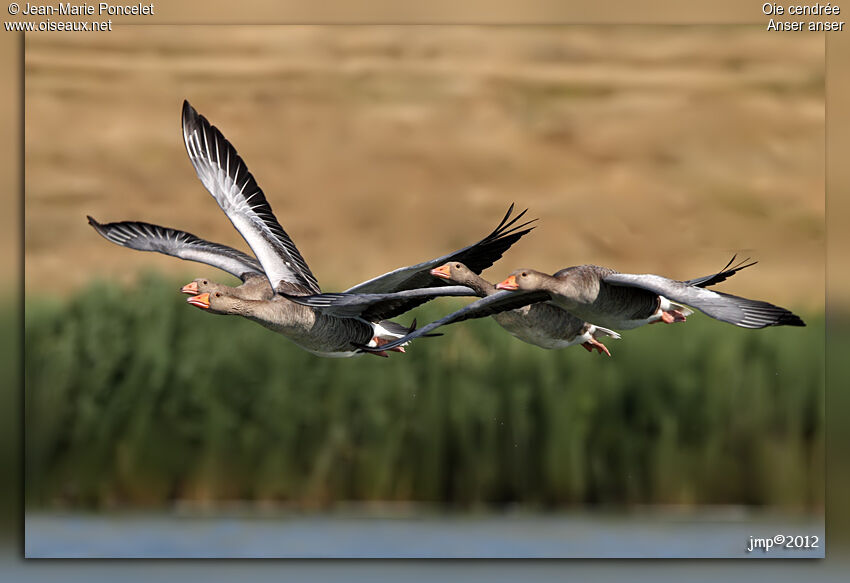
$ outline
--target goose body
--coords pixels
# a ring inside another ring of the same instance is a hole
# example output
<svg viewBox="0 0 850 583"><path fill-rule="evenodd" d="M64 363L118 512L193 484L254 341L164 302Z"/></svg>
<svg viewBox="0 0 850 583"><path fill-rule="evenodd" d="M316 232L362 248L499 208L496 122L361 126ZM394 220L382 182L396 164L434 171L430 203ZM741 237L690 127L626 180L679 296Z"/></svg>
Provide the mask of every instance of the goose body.
<svg viewBox="0 0 850 583"><path fill-rule="evenodd" d="M399 309L395 300L377 300L361 306L345 315L292 301L300 295L289 295L283 290L270 299L255 299L239 297L226 291L214 291L187 298L188 303L214 314L242 316L286 337L302 348L316 355L335 358L356 356L363 353L358 347L365 346L374 349L367 352L387 356L380 347L406 335L416 326L409 328L390 320L381 318L380 314L395 315ZM445 296L468 296L472 294L471 289L461 286L447 286L440 288L410 290L406 293L426 300ZM397 344L387 349L404 353L403 344ZM303 291L291 285L289 292ZM375 316L363 316L366 311Z"/></svg>
<svg viewBox="0 0 850 583"><path fill-rule="evenodd" d="M605 284L605 277L614 274L614 270L594 265L584 265L563 269L550 278L532 275L531 270L520 270L514 275L522 280L521 273L526 273L525 281L535 277L538 287L532 289L549 292L550 302L578 318L592 318L604 326L621 330L631 329L661 320L664 312L678 311L682 320L691 312L681 306L674 305L664 298L647 290ZM498 289L510 289L503 285Z"/></svg>
<svg viewBox="0 0 850 583"><path fill-rule="evenodd" d="M365 344L376 347L375 337L390 340L403 336L408 330L402 326L391 322L372 322L351 318L338 318L292 302L280 296L269 299L247 299L222 291L213 291L193 296L186 301L213 314L242 316L286 337L305 350L319 356L336 358L357 356L351 343Z"/></svg>

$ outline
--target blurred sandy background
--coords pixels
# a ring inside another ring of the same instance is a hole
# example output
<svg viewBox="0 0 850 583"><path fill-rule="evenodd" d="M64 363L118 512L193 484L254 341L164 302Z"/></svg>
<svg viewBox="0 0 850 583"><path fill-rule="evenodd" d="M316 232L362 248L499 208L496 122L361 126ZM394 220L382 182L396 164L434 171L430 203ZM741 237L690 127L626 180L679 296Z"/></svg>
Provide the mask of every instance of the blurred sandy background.
<svg viewBox="0 0 850 583"><path fill-rule="evenodd" d="M427 259L475 240L493 227L511 201L528 208L541 225L487 274L493 280L522 265L550 271L587 261L626 270L689 278L721 268L733 253L754 256L761 264L722 289L814 311L824 307L824 44L821 35L765 35L760 26L683 27L571 26L559 27L127 26L105 35L29 35L26 40L26 216L26 292L71 291L96 276L129 281L145 266L188 277L217 272L165 257L122 250L98 237L85 222L86 213L101 221L142 220L184 229L203 237L246 248L196 177L185 155L179 123L181 102L185 97L234 143L267 195L277 215L327 290L345 287L395 267Z"/></svg>

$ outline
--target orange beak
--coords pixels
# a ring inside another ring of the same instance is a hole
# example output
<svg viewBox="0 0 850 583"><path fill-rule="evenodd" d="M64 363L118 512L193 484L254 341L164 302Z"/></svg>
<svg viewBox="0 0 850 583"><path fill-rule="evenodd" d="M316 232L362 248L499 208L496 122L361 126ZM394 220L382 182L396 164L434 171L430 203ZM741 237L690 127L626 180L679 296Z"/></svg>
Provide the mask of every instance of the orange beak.
<svg viewBox="0 0 850 583"><path fill-rule="evenodd" d="M517 284L515 275L512 275L496 285L496 289L512 291L518 290L519 288L518 284Z"/></svg>
<svg viewBox="0 0 850 583"><path fill-rule="evenodd" d="M197 295L199 292L198 283L193 281L181 287L181 293L193 295Z"/></svg>
<svg viewBox="0 0 850 583"><path fill-rule="evenodd" d="M433 276L445 279L451 279L451 275L449 265L448 263L438 267L430 270L430 274Z"/></svg>
<svg viewBox="0 0 850 583"><path fill-rule="evenodd" d="M209 293L205 293L188 298L187 302L192 305L203 309L207 309L210 307L209 298Z"/></svg>

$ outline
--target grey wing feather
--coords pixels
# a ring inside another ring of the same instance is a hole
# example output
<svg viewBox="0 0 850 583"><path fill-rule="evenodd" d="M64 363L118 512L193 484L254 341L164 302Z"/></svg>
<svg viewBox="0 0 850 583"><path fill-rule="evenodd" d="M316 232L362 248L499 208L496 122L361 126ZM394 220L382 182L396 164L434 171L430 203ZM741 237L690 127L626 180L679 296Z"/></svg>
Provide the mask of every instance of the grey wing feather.
<svg viewBox="0 0 850 583"><path fill-rule="evenodd" d="M254 178L232 144L185 100L182 118L184 140L189 157L201 181L254 252L265 272L273 288L277 289L280 281L300 284L315 293L320 293L319 285L294 243L276 219L268 202Z"/></svg>
<svg viewBox="0 0 850 583"><path fill-rule="evenodd" d="M524 228L537 219L518 224L516 224L526 213L527 209L511 219L515 204L511 204L507 212L498 226L487 236L475 243L454 252L419 264L403 267L366 281L346 290L346 292L369 293L381 293L444 285L444 281L430 276L429 270L450 261L460 261L478 275L498 260L508 248L535 227Z"/></svg>
<svg viewBox="0 0 850 583"><path fill-rule="evenodd" d="M119 245L136 250L156 252L186 260L204 263L223 270L243 280L250 274L263 274L262 267L256 259L231 247L208 241L187 232L143 222L126 221L103 224L88 216L88 222L98 233L108 240Z"/></svg>
<svg viewBox="0 0 850 583"><path fill-rule="evenodd" d="M426 288L379 294L326 293L308 296L290 294L278 292L282 296L298 304L309 306L326 314L344 318L360 318L372 321L385 320L399 315L409 310L407 306L411 300L417 300L421 303L438 297L449 296L474 296L475 292L470 288L463 286L444 286L437 288Z"/></svg>
<svg viewBox="0 0 850 583"><path fill-rule="evenodd" d="M604 281L609 284L642 288L672 300L697 309L713 318L742 327L754 329L780 325L805 326L804 322L796 315L785 309L763 301L753 300L689 285L686 283L651 274L612 274L605 277Z"/></svg>
<svg viewBox="0 0 850 583"><path fill-rule="evenodd" d="M357 346L362 350L368 352L376 352L393 348L425 335L442 326L466 320L486 317L509 310L520 308L527 305L547 300L550 296L547 292L499 291L499 292L477 300L442 318L434 321L409 333L403 337L373 349L365 346Z"/></svg>

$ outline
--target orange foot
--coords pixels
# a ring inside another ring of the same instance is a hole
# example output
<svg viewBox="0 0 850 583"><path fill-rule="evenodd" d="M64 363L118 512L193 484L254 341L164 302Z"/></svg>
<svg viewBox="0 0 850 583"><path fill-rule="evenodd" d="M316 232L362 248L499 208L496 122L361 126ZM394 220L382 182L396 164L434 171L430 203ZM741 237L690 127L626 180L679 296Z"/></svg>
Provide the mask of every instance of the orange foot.
<svg viewBox="0 0 850 583"><path fill-rule="evenodd" d="M686 317L681 311L677 310L669 310L671 311L662 312L662 320L666 323L682 322L686 321Z"/></svg>
<svg viewBox="0 0 850 583"><path fill-rule="evenodd" d="M610 352L605 345L599 342L595 338L591 338L591 339L581 344L588 352L592 352L595 348L600 354L604 353L609 356L611 356Z"/></svg>
<svg viewBox="0 0 850 583"><path fill-rule="evenodd" d="M677 310L671 310L669 311L662 311L660 319L650 323L653 324L663 322L669 324L676 322L686 322L686 317L681 311Z"/></svg>

